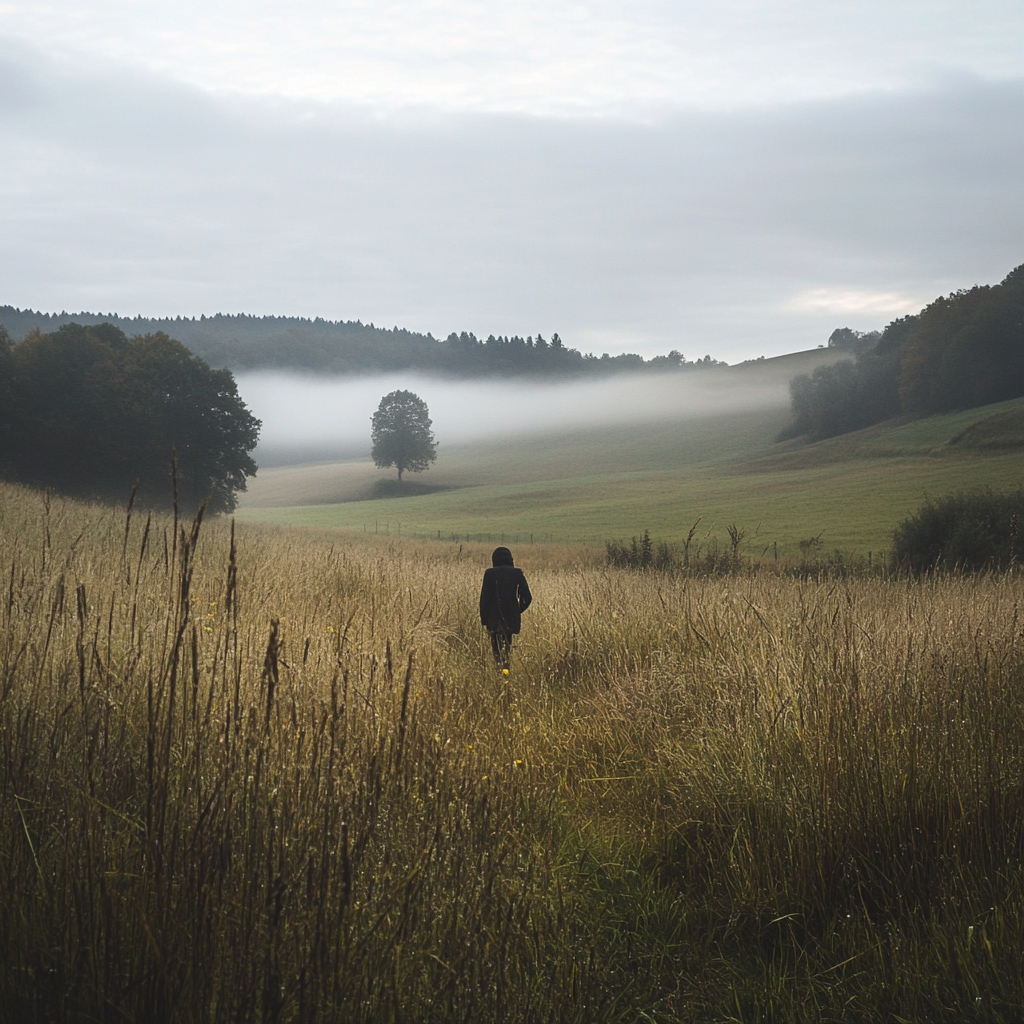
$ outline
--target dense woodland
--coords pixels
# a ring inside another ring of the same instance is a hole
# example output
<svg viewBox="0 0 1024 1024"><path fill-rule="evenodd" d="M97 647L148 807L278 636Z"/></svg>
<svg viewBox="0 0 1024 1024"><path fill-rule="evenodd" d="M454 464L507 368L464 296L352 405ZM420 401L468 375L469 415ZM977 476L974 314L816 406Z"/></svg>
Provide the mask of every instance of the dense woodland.
<svg viewBox="0 0 1024 1024"><path fill-rule="evenodd" d="M837 435L902 415L920 416L995 403L1024 395L1024 264L995 286L978 286L936 299L919 314L892 321L878 337L842 329L834 333L829 345L854 351L866 339L875 343L859 352L854 359L816 368L811 375L801 375L790 382L794 420L782 438L808 435L814 440Z"/></svg>
<svg viewBox="0 0 1024 1024"><path fill-rule="evenodd" d="M257 468L249 453L257 444L259 424L240 399L230 369L213 370L181 344L162 333L129 337L109 323L88 327L70 323L46 335L37 331L15 346L0 326L0 477L95 498L125 500L135 485L138 498L149 506L178 504L192 509L205 499L211 512L233 510L237 493Z"/></svg>
<svg viewBox="0 0 1024 1024"><path fill-rule="evenodd" d="M566 346L556 333L549 338L490 335L482 341L471 332L452 333L442 341L431 336L395 327L389 330L360 322L237 314L195 318L125 318L110 314L75 313L45 314L3 305L0 309L0 323L16 341L35 329L45 334L71 322L85 325L112 324L129 336L163 333L178 340L211 365L239 371L274 369L337 374L417 370L461 376L578 375L640 369L675 369L715 365L710 356L690 362L677 351L647 360L636 354L594 356Z"/></svg>

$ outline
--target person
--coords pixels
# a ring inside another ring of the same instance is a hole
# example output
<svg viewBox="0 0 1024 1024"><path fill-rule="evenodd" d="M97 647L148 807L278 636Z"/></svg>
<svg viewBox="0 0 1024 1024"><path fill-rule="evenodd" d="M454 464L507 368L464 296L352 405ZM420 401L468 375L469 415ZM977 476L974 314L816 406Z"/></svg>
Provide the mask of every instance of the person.
<svg viewBox="0 0 1024 1024"><path fill-rule="evenodd" d="M521 627L521 613L531 605L532 596L524 574L521 569L515 567L511 551L503 546L495 549L492 555L492 567L485 570L480 597L480 620L489 632L495 661L498 667L508 673L513 635L519 634Z"/></svg>

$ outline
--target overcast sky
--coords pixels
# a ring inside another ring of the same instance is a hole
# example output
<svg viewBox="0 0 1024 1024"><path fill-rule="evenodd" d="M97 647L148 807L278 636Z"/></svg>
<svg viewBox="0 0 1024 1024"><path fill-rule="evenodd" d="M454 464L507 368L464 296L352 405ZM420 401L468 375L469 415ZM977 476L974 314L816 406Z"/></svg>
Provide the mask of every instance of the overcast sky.
<svg viewBox="0 0 1024 1024"><path fill-rule="evenodd" d="M788 0L640 0L579 3L349 0L67 0L0 2L0 305L152 315L246 312L362 320L431 332L553 333L585 351L667 352L734 360L815 346L837 326L874 329L953 288L997 281L1024 259L1024 6L1019 0Z"/></svg>

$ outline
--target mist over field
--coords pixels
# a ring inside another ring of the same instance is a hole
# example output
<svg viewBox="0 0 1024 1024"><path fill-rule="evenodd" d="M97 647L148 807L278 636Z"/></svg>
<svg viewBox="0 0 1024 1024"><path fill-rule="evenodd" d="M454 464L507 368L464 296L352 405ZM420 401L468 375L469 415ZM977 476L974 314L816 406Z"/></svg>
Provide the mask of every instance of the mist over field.
<svg viewBox="0 0 1024 1024"><path fill-rule="evenodd" d="M412 390L427 403L439 445L622 423L692 418L781 406L788 402L787 375L753 375L727 368L708 368L681 373L620 375L597 381L551 383L485 380L451 380L407 374L396 374L351 378L329 378L265 372L237 375L240 396L263 423L257 457L262 466L320 458L368 456L371 418L383 396L397 389Z"/></svg>

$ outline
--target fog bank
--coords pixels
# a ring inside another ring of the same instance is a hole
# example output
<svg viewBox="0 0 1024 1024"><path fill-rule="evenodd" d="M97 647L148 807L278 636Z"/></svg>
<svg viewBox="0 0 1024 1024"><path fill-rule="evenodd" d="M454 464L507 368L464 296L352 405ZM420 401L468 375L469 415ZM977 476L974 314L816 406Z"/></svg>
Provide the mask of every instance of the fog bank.
<svg viewBox="0 0 1024 1024"><path fill-rule="evenodd" d="M324 458L369 455L371 418L384 394L400 389L412 390L427 403L439 445L617 424L693 418L781 406L788 402L788 374L745 372L741 369L711 368L679 373L621 375L598 381L544 383L486 380L456 381L409 374L397 374L355 378L327 378L263 372L237 375L239 393L263 424L257 458L265 465Z"/></svg>

